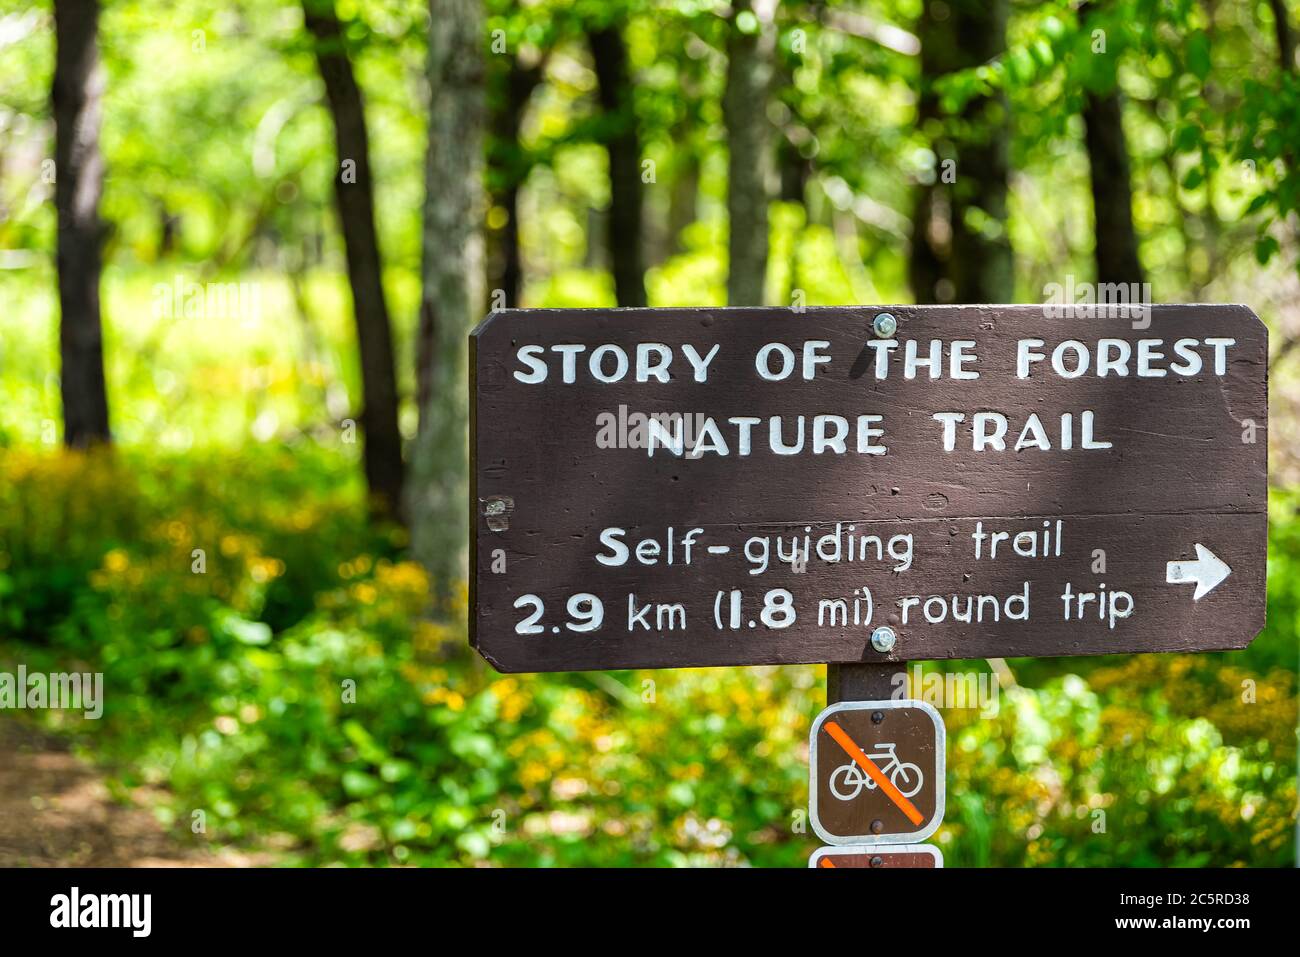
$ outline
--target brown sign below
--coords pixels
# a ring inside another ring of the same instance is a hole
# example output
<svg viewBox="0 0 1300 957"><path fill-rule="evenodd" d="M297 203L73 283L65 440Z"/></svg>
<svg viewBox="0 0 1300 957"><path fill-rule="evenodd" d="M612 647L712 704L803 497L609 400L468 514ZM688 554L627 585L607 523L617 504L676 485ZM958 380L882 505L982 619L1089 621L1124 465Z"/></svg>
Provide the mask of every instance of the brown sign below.
<svg viewBox="0 0 1300 957"><path fill-rule="evenodd" d="M914 843L923 840L939 827L945 808L945 734L942 720L936 709L920 701L901 699L881 701L845 701L827 707L814 721L810 735L810 819L815 833L830 845Z"/></svg>
<svg viewBox="0 0 1300 957"><path fill-rule="evenodd" d="M845 868L895 869L902 868L943 868L943 857L938 848L928 844L910 845L872 845L825 847L818 849L810 858L809 867L822 869Z"/></svg>

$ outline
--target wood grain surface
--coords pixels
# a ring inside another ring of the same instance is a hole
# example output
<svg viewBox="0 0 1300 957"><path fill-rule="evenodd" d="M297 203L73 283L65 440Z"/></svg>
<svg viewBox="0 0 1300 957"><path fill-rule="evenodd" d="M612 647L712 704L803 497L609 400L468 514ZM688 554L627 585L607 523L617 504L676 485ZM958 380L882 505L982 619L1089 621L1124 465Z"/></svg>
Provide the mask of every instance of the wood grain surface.
<svg viewBox="0 0 1300 957"><path fill-rule="evenodd" d="M1118 318L1047 318L1042 306L707 309L508 310L492 314L471 335L471 642L492 666L509 672L1241 649L1263 628L1267 524L1267 332L1246 306L1153 305L1147 329ZM1210 346L1197 346L1205 364L1196 374L1149 377L1086 374L1068 379L1037 361L1026 378L1017 376L1017 341L1039 338L1047 355L1065 339L1095 349L1098 339L1162 341L1157 368L1177 361L1172 342L1233 338L1218 376ZM664 448L602 448L597 442L601 414L622 411L714 417L731 453L676 457ZM898 317L898 341L973 341L975 380L951 379L945 350L941 378L903 378L899 352L880 380L870 348L873 318L884 310ZM811 453L812 416L880 415L882 455L857 454L851 432L846 453ZM856 535L909 543L909 560L823 561L816 540L851 526ZM812 379L763 380L754 357L768 343L784 343L800 360L805 341L826 341ZM1021 557L1003 539L998 557L974 556L975 533L1058 530L1060 555ZM1196 600L1194 584L1167 582L1168 563L1195 561L1199 543L1231 568L1225 580ZM632 356L628 377L609 383L593 380L586 358L601 344L618 344ZM1008 419L1007 450L973 450L968 426L981 412L999 412ZM670 381L634 381L636 343L659 343L671 349ZM756 575L760 544L810 535L814 549L803 568L774 558ZM791 441L796 416L806 416L806 443L801 454L775 455L766 438L769 417L782 416ZM547 381L529 385L517 350L528 343L546 348ZM761 615L770 592L790 592L795 622L772 628ZM615 528L633 553L621 567L599 563L602 530ZM1039 416L1053 449L1011 447L1030 414ZM740 457L730 416L758 417L750 455ZM561 382L560 356L551 346L581 343L574 383ZM945 452L939 412L962 412L954 449ZM705 355L718 346L704 381L697 381L680 347ZM887 654L872 649L872 628L892 626L898 641ZM598 598L604 617L595 631L574 631L592 606L584 595ZM1094 437L1111 448L1080 448L1082 412L1092 412ZM638 564L634 548L644 538L658 542L657 564ZM1077 617L1066 618L1069 594L1092 594ZM1057 427L1071 414L1073 447L1060 449ZM1028 621L1006 599L1028 589ZM695 528L690 564L683 562L682 536ZM984 620L959 621L968 597ZM821 604L844 599L848 622ZM664 563L669 528L676 545L673 565Z"/></svg>

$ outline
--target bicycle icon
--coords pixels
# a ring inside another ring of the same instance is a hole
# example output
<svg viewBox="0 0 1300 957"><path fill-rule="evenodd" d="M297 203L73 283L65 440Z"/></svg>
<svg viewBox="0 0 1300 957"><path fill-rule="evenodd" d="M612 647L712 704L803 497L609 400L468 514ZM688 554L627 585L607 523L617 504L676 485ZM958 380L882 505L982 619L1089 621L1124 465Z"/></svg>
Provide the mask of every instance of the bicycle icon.
<svg viewBox="0 0 1300 957"><path fill-rule="evenodd" d="M869 760L876 764L903 796L909 798L920 791L924 783L924 776L919 766L913 763L900 761L896 754L896 743L880 743L872 753L866 755ZM829 784L832 794L841 801L849 801L855 798L864 790L874 790L877 784L855 761L851 760L846 764L839 767L830 775Z"/></svg>

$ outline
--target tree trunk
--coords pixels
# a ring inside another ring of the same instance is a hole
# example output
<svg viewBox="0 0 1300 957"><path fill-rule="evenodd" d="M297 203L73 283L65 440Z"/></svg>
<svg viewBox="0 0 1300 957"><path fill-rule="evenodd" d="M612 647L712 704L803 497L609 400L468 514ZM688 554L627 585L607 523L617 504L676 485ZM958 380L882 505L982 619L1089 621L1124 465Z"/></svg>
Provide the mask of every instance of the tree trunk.
<svg viewBox="0 0 1300 957"><path fill-rule="evenodd" d="M520 183L511 183L504 188L499 200L508 215L499 239L501 258L501 271L492 289L501 289L504 307L509 308L519 307L523 289L524 277L519 221L519 205Z"/></svg>
<svg viewBox="0 0 1300 957"><path fill-rule="evenodd" d="M811 172L810 164L800 153L798 148L783 136L778 149L778 161L780 177L780 199L784 202L805 205L807 185Z"/></svg>
<svg viewBox="0 0 1300 957"><path fill-rule="evenodd" d="M646 302L642 248L642 212L640 143L627 64L627 50L619 27L615 25L588 31L588 41L597 78L599 101L611 129L606 142L609 160L610 200L609 220L606 235L617 300L620 306L645 306Z"/></svg>
<svg viewBox="0 0 1300 957"><path fill-rule="evenodd" d="M683 232L696 221L698 214L699 160L693 151L678 159L678 166L671 188L667 221L668 244L671 255L684 251Z"/></svg>
<svg viewBox="0 0 1300 957"><path fill-rule="evenodd" d="M1285 0L1270 0L1270 7L1273 15L1275 35L1278 48L1280 69L1286 74L1295 71L1296 42L1289 19Z"/></svg>
<svg viewBox="0 0 1300 957"><path fill-rule="evenodd" d="M936 181L919 189L914 217L909 274L916 302L1007 303L1014 297L1012 252L1006 230L1010 132L1008 107L1004 95L975 97L966 104L956 122L933 139L931 146L937 156ZM943 75L983 64L1005 52L1008 0L950 0L926 3L918 27L921 44L922 91L918 119L923 127L942 121L934 85Z"/></svg>
<svg viewBox="0 0 1300 957"><path fill-rule="evenodd" d="M413 554L428 568L438 597L445 600L465 574L464 556L468 535L467 515L466 346L469 331L483 315L483 141L486 118L483 13L480 0L430 0L430 46L428 66L431 94L423 225L423 278L417 365L420 423L412 453L408 500Z"/></svg>
<svg viewBox="0 0 1300 957"><path fill-rule="evenodd" d="M727 289L729 305L762 305L764 297L768 247L768 204L773 155L772 129L766 112L773 71L775 32L770 21L760 17L757 32L743 33L736 24L741 14L753 12L751 0L739 0L733 6L733 17L728 26L726 83L723 99L723 116L728 138L728 171L729 263Z"/></svg>
<svg viewBox="0 0 1300 957"><path fill-rule="evenodd" d="M489 287L502 292L505 307L519 306L524 280L519 227L519 191L527 177L531 163L519 141L520 130L525 110L534 90L542 78L542 64L526 68L512 57L500 88L493 100L496 107L491 113L490 124L492 139L489 151L490 179L498 184L494 202L508 214L504 226L488 239L491 245Z"/></svg>
<svg viewBox="0 0 1300 957"><path fill-rule="evenodd" d="M99 62L97 38L98 0L58 0L54 5L56 58L51 100L56 126L55 169L55 195L57 215L57 266L61 314L60 329L61 385L65 445L78 448L111 441L103 359L102 328L99 288L102 263L99 209L104 173L99 137L104 72Z"/></svg>
<svg viewBox="0 0 1300 957"><path fill-rule="evenodd" d="M949 206L947 202L947 192L937 182L918 184L912 220L908 274L914 300L919 304L950 302L954 299L951 283L946 277L945 265L950 252ZM926 114L923 101L921 116Z"/></svg>
<svg viewBox="0 0 1300 957"><path fill-rule="evenodd" d="M303 0L306 27L315 39L315 56L325 87L334 127L339 170L335 178L336 200L345 246L361 366L363 405L361 416L365 474L373 504L379 514L395 518L401 509L403 470L391 326L382 284L382 269L375 226L373 188L362 96L354 76L332 0Z"/></svg>
<svg viewBox="0 0 1300 957"><path fill-rule="evenodd" d="M802 123L801 118L792 110L785 128L777 128L776 166L779 184L779 197L781 201L806 206L807 185L812 173L812 164L802 154L791 135ZM786 62L778 61L774 71L780 92L793 89L795 85L793 70Z"/></svg>
<svg viewBox="0 0 1300 957"><path fill-rule="evenodd" d="M1144 279L1132 216L1132 199L1129 160L1123 127L1120 96L1116 89L1104 94L1086 93L1083 112L1094 210L1096 279L1098 283L1142 283Z"/></svg>

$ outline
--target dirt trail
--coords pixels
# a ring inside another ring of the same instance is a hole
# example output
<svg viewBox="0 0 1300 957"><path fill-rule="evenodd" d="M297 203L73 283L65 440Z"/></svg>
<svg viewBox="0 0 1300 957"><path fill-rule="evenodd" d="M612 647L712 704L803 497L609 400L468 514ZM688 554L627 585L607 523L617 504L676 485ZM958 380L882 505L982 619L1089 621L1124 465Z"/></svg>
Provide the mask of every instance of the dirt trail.
<svg viewBox="0 0 1300 957"><path fill-rule="evenodd" d="M115 867L160 866L242 866L253 862L245 857L224 852L220 855L182 846L169 837L147 809L124 806L113 800L101 774L69 751L65 742L8 718L0 717L0 867L25 866L57 867L62 866Z"/></svg>

